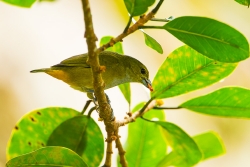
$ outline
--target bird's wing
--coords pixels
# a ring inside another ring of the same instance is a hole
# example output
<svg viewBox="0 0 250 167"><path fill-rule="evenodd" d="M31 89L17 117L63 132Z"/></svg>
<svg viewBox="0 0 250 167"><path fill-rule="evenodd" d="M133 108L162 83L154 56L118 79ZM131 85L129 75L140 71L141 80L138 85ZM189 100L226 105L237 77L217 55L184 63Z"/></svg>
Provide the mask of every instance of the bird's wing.
<svg viewBox="0 0 250 167"><path fill-rule="evenodd" d="M64 60L58 64L51 67L79 67L90 68L90 67L86 62L87 58L87 54L83 54L79 55L73 56Z"/></svg>

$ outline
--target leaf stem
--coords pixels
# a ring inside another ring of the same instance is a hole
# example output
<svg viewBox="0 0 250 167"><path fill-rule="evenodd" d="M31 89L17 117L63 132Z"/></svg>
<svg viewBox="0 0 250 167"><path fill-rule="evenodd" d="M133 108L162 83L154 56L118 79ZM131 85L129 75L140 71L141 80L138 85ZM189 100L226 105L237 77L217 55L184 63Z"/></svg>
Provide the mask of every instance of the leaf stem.
<svg viewBox="0 0 250 167"><path fill-rule="evenodd" d="M182 109L182 107L155 107L152 109L160 109L158 110L163 109Z"/></svg>
<svg viewBox="0 0 250 167"><path fill-rule="evenodd" d="M91 108L88 113L88 117L91 117L92 112L96 109L96 106L95 106Z"/></svg>
<svg viewBox="0 0 250 167"><path fill-rule="evenodd" d="M161 26L140 26L139 29L165 29Z"/></svg>
<svg viewBox="0 0 250 167"><path fill-rule="evenodd" d="M127 32L132 21L132 17L133 19L132 15L130 15L129 20L123 32L124 33L126 33Z"/></svg>
<svg viewBox="0 0 250 167"><path fill-rule="evenodd" d="M165 0L160 0L157 5L152 11L153 13L157 13L157 12L161 6L164 1Z"/></svg>
<svg viewBox="0 0 250 167"><path fill-rule="evenodd" d="M161 19L157 18L152 18L151 21L155 21L164 22L169 22L173 20L174 18L171 16L168 18Z"/></svg>
<svg viewBox="0 0 250 167"><path fill-rule="evenodd" d="M81 115L83 115L92 101L93 100L90 100L86 101L86 103L81 113Z"/></svg>

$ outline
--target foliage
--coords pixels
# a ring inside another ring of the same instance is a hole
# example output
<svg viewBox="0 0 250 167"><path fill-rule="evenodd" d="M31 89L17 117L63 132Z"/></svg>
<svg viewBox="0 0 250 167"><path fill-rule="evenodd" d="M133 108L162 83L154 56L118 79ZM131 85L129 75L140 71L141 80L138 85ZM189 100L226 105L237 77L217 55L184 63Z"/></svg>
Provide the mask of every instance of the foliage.
<svg viewBox="0 0 250 167"><path fill-rule="evenodd" d="M237 62L243 61L249 57L249 45L247 40L240 32L228 25L219 21L204 17L184 16L175 19L161 26L142 26L139 28L164 29L186 44L173 51L166 59L159 69L153 81L153 85L154 89L148 102L138 104L134 109L134 111L145 109L151 100L162 99L180 95L208 86L217 82L231 74L237 66ZM22 117L13 130L8 144L7 151L8 162L5 166L14 167L17 163L21 166L33 165L54 166L58 165L67 166L99 166L104 154L104 138L98 126L93 119L88 116L82 115L79 112L72 109L59 107L51 107L33 111ZM155 106L134 123L128 125L129 136L125 144L126 158L129 166L155 166L159 167L174 166L187 167L192 166L204 160L224 154L225 149L222 141L216 132L206 132L192 137L175 124L166 121L163 108ZM240 118L250 118L250 107L248 102L250 97L250 90L237 87L227 87L215 91L206 95L189 100L180 105L175 109L184 108L196 112L218 116ZM155 0L124 0L125 5L130 15L129 20L129 26L133 17L145 14L150 7L155 3ZM151 36L143 32L146 45L160 53L164 53L161 45ZM25 7L30 7L36 1L32 0L19 1L21 0L1 0L15 5ZM129 104L131 103L130 84L126 84L118 86ZM122 44L120 42L107 49L123 54ZM112 40L111 35L101 38L100 46ZM249 1L236 1L242 4L249 5ZM159 7L163 0L157 2Z"/></svg>

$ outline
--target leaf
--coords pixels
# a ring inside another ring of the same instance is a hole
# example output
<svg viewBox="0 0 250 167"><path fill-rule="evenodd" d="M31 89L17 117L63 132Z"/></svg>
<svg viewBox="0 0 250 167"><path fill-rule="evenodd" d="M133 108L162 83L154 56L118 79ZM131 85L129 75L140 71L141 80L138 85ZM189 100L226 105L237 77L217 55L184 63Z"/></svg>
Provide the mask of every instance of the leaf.
<svg viewBox="0 0 250 167"><path fill-rule="evenodd" d="M21 7L25 7L29 8L33 5L32 4L36 2L36 0L1 0L4 2L14 5Z"/></svg>
<svg viewBox="0 0 250 167"><path fill-rule="evenodd" d="M76 154L76 153L69 149L61 147L44 147L32 152L15 158L10 160L6 165L6 167L25 167L30 166L35 167L46 166L57 167L61 166L68 167L87 167L86 163L81 159L81 157Z"/></svg>
<svg viewBox="0 0 250 167"><path fill-rule="evenodd" d="M221 22L209 18L201 17L186 16L177 18L166 24L162 27L173 35L180 40L202 54L210 58L223 62L238 62L243 60L249 57L249 45L247 39L239 32L235 29Z"/></svg>
<svg viewBox="0 0 250 167"><path fill-rule="evenodd" d="M117 43L113 45L113 46L106 49L106 50L115 52L120 54L124 54L123 51L122 43L121 42L117 42ZM114 37L110 36L105 36L101 38L100 42L100 46L101 46L108 43L109 41L110 43L110 40Z"/></svg>
<svg viewBox="0 0 250 167"><path fill-rule="evenodd" d="M240 4L244 5L249 7L250 3L250 0L234 0Z"/></svg>
<svg viewBox="0 0 250 167"><path fill-rule="evenodd" d="M118 85L118 86L121 91L123 95L127 101L130 106L131 102L131 94L130 83L124 83L126 84L122 84ZM115 52L120 54L124 54L123 51L122 43L120 42L119 42L115 44L111 47L106 49L107 50ZM100 42L100 46L105 44L109 42L113 37L111 36L105 36L101 38Z"/></svg>
<svg viewBox="0 0 250 167"><path fill-rule="evenodd" d="M70 149L74 151L79 155L81 156L84 161L85 162L90 166L99 166L102 160L104 152L104 141L102 133L99 127L92 118L89 117L84 115L80 115L78 116L77 116L67 120L61 124L54 130L49 139L47 143L48 146L62 146Z"/></svg>
<svg viewBox="0 0 250 167"><path fill-rule="evenodd" d="M197 112L212 115L227 117L242 118L250 118L250 90L244 88L236 87L226 87L213 92L206 95L195 98L187 101L180 105L180 107L188 109Z"/></svg>
<svg viewBox="0 0 250 167"><path fill-rule="evenodd" d="M185 167L189 167L194 165L198 163L202 158L202 154L199 149L199 148L193 139L180 128L177 126L171 123L167 122L155 121L154 123L159 125L164 129L164 133L169 145L171 146L172 150L172 152L165 156L162 160L157 166L157 167L176 166Z"/></svg>
<svg viewBox="0 0 250 167"><path fill-rule="evenodd" d="M234 70L237 65L236 63L224 63L213 60L206 57L189 47L185 45L185 46L180 47L171 53L164 62L161 66L156 75L153 81L153 85L154 91L150 93L152 98L166 98L175 96L199 89L215 83L219 81L223 78L227 76Z"/></svg>
<svg viewBox="0 0 250 167"><path fill-rule="evenodd" d="M131 94L130 83L126 83L118 85L125 98L129 104L130 106L131 102Z"/></svg>
<svg viewBox="0 0 250 167"><path fill-rule="evenodd" d="M127 140L125 144L125 148L126 152L125 156L128 163L128 166L135 167L154 167L163 157L165 155L167 146L163 136L162 135L161 130L159 126L146 121L141 119L137 119L136 122L128 125L128 136ZM165 116L164 117L164 112L161 110L151 110L144 115L144 116L149 119L153 119L164 120ZM136 111L140 109L144 104L145 103L141 103L134 108L133 111Z"/></svg>
<svg viewBox="0 0 250 167"><path fill-rule="evenodd" d="M194 136L193 138L196 143L203 154L203 160L204 160L217 156L221 155L225 153L225 148L223 142L220 137L216 132L210 131L208 132Z"/></svg>
<svg viewBox="0 0 250 167"><path fill-rule="evenodd" d="M163 54L163 50L160 44L153 38L144 32L143 32L145 40L146 45L151 48L158 52L158 53Z"/></svg>
<svg viewBox="0 0 250 167"><path fill-rule="evenodd" d="M18 122L15 127L12 131L10 138L8 142L7 151L7 158L8 160L13 158L35 150L45 146L50 135L56 127L62 123L62 122L75 116L79 114L79 112L70 108L50 107L51 108L47 108L35 110L23 116Z"/></svg>
<svg viewBox="0 0 250 167"><path fill-rule="evenodd" d="M148 7L149 7L154 4L155 0L124 0L125 5L127 9L131 16L139 16L145 13L148 9Z"/></svg>

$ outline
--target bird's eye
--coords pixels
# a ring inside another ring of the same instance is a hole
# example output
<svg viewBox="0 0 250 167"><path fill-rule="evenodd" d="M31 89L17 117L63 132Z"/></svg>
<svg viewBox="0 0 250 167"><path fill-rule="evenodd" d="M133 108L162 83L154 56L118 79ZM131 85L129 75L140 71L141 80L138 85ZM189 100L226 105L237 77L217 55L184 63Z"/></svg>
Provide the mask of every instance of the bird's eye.
<svg viewBox="0 0 250 167"><path fill-rule="evenodd" d="M141 70L141 74L146 74L146 71L143 67Z"/></svg>

